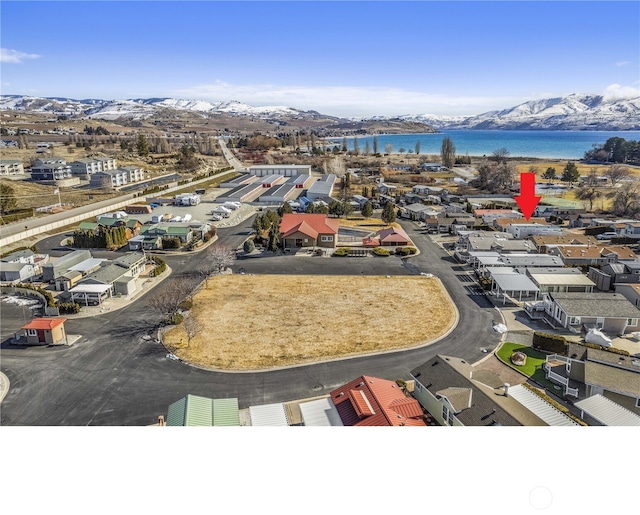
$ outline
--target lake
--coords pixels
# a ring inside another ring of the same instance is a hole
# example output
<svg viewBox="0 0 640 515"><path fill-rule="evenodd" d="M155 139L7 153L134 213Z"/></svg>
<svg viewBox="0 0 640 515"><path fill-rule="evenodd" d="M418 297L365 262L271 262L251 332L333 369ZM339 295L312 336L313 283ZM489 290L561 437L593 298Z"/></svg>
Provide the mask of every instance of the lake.
<svg viewBox="0 0 640 515"><path fill-rule="evenodd" d="M440 154L441 142L445 136L449 136L455 146L457 155L488 156L498 149L505 148L509 151L511 157L526 157L576 160L583 158L586 151L591 150L594 144L604 144L610 137L620 137L626 140L640 140L640 131L560 131L520 130L445 130L440 133L429 133L378 135L378 151L386 154L386 145L393 145L392 153L416 152L416 142L420 143L419 154ZM373 152L373 136L358 136L359 152L364 153L367 141L369 141L370 151ZM342 145L342 138L329 138L332 144ZM354 137L347 138L348 149L353 150Z"/></svg>

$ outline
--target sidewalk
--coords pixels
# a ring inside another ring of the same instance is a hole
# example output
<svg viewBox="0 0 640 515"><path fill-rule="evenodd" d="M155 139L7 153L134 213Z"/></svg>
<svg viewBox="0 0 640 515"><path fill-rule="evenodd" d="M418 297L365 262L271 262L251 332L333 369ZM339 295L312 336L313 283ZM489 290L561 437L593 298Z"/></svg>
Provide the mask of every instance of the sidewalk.
<svg viewBox="0 0 640 515"><path fill-rule="evenodd" d="M109 312L118 310L128 306L139 297L143 295L169 277L173 270L167 265L167 269L158 277L139 277L136 282L136 291L129 295L121 297L112 297L108 299L100 306L82 306L80 313L74 314L68 314L62 315L68 319L74 319L95 316Z"/></svg>

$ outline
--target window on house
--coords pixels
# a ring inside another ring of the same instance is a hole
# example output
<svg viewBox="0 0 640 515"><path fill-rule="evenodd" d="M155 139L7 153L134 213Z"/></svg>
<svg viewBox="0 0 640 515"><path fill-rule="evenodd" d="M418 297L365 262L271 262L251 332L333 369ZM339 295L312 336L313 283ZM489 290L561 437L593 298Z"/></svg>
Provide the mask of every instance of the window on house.
<svg viewBox="0 0 640 515"><path fill-rule="evenodd" d="M581 317L570 317L570 325L579 325L581 321Z"/></svg>
<svg viewBox="0 0 640 515"><path fill-rule="evenodd" d="M324 242L332 242L333 240L333 236L331 235L322 235L321 237L321 241Z"/></svg>
<svg viewBox="0 0 640 515"><path fill-rule="evenodd" d="M416 381L415 384L416 389L419 391L421 391L422 387L423 386L419 383L421 382Z"/></svg>
<svg viewBox="0 0 640 515"><path fill-rule="evenodd" d="M28 329L27 332L28 336L37 336L37 331L34 329Z"/></svg>
<svg viewBox="0 0 640 515"><path fill-rule="evenodd" d="M447 406L443 404L443 406L442 417L445 424L452 426L453 424L453 417L454 413L450 410L449 410Z"/></svg>
<svg viewBox="0 0 640 515"><path fill-rule="evenodd" d="M638 320L637 318L627 319L627 325L630 326L637 326L638 324Z"/></svg>
<svg viewBox="0 0 640 515"><path fill-rule="evenodd" d="M636 398L636 402L635 406L636 408L640 408L640 398Z"/></svg>

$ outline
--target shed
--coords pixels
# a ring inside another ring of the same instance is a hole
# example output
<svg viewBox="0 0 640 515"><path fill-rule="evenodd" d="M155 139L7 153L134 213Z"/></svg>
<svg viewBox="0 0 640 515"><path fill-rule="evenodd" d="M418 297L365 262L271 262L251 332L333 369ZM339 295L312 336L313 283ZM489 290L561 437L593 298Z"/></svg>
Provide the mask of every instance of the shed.
<svg viewBox="0 0 640 515"><path fill-rule="evenodd" d="M271 404L258 406L250 406L249 409L252 426L288 426L289 422L283 402Z"/></svg>
<svg viewBox="0 0 640 515"><path fill-rule="evenodd" d="M26 331L27 341L27 345L51 345L66 342L66 333L64 327L65 318L35 318L29 323L20 328Z"/></svg>
<svg viewBox="0 0 640 515"><path fill-rule="evenodd" d="M188 394L187 396L171 404L168 409L166 426L240 426L238 398L218 399L214 399Z"/></svg>

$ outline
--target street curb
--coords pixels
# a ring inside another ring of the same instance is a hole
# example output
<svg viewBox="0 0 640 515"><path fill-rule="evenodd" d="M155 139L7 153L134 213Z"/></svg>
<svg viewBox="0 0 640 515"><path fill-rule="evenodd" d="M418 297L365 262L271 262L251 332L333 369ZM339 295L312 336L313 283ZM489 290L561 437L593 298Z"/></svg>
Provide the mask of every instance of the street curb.
<svg viewBox="0 0 640 515"><path fill-rule="evenodd" d="M9 391L10 386L10 382L8 377L2 372L0 372L0 403L2 402Z"/></svg>

